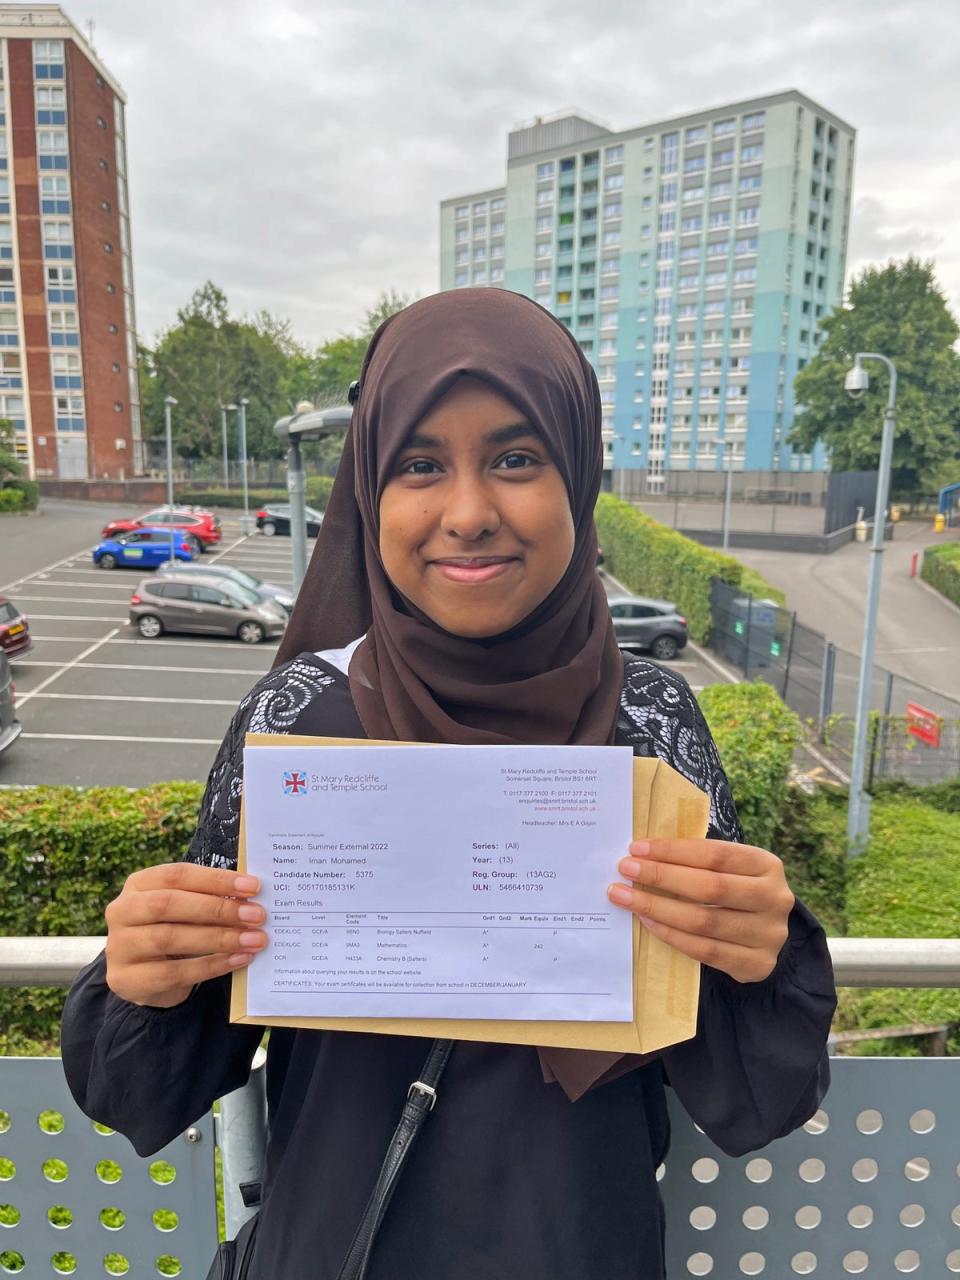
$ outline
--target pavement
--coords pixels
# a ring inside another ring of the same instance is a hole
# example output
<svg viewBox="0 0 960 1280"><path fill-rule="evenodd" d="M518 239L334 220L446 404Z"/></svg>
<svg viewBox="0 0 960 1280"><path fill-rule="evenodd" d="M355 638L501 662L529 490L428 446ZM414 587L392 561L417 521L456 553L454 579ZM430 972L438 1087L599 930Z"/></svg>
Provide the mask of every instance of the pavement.
<svg viewBox="0 0 960 1280"><path fill-rule="evenodd" d="M894 540L885 544L877 628L875 664L950 698L960 700L960 610L911 573L912 556L943 539L960 539L960 528L934 536L930 521L903 521L896 526ZM785 591L788 607L796 611L799 621L819 631L839 647L859 656L862 646L870 552L870 545L851 542L829 556L736 549L736 558L759 571L766 580Z"/></svg>
<svg viewBox="0 0 960 1280"><path fill-rule="evenodd" d="M105 521L123 511L121 506L89 503L45 502L37 515L4 521L0 549L0 593L10 596L29 616L34 650L13 663L18 715L25 729L17 743L0 757L0 786L46 784L139 786L170 779L204 780L236 705L274 661L276 643L248 646L236 640L174 635L144 641L128 624L127 603L142 574L138 570L94 568L89 554ZM242 567L262 578L290 586L290 539L240 535L237 512L223 516L224 537L219 550L204 557L204 562L222 561Z"/></svg>

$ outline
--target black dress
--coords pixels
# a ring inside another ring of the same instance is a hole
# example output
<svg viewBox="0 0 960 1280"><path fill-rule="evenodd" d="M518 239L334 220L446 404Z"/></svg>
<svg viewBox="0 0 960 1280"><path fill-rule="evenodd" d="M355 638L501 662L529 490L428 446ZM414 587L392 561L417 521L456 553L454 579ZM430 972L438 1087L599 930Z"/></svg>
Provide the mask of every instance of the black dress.
<svg viewBox="0 0 960 1280"><path fill-rule="evenodd" d="M757 1148L801 1125L816 1109L829 1081L825 1044L835 1000L823 930L800 903L790 918L790 935L774 973L761 983L745 985L704 969L698 1037L571 1102L558 1083L545 1084L535 1049L459 1042L450 1058L438 1106L413 1153L375 1247L369 1280L659 1280L663 1275L662 1212L655 1175L669 1143L664 1089L668 1080L692 1116L720 1147L734 1154ZM364 1208L411 1080L419 1073L429 1044L416 1038L272 1029L267 1075L270 1134L253 1280L334 1280ZM246 1078L261 1029L227 1024L228 978L203 983L186 1002L168 1011L128 1004L107 990L102 956L80 974L69 995L63 1018L62 1055L70 1088L84 1112L126 1134L142 1156L158 1150ZM239 707L212 769L188 859L218 866L235 865L245 731L363 736L344 674L315 655L304 654L262 679ZM637 659L628 663L617 738L638 754L663 758L711 795L711 837L742 839L726 777L700 710L683 678Z"/></svg>

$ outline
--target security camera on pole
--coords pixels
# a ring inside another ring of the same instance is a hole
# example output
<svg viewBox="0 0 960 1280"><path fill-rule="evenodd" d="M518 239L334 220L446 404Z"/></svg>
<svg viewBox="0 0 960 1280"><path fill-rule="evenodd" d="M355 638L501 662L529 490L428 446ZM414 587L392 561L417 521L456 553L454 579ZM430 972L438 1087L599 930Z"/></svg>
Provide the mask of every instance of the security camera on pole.
<svg viewBox="0 0 960 1280"><path fill-rule="evenodd" d="M849 796L847 831L848 854L856 855L864 851L868 838L871 798L863 788L871 681L874 658L881 575L893 445L895 431L896 367L887 357L876 353L856 353L854 365L845 377L845 390L854 398L861 398L869 386L869 374L860 366L863 360L879 360L889 371L890 381L881 442L863 642L860 668Z"/></svg>

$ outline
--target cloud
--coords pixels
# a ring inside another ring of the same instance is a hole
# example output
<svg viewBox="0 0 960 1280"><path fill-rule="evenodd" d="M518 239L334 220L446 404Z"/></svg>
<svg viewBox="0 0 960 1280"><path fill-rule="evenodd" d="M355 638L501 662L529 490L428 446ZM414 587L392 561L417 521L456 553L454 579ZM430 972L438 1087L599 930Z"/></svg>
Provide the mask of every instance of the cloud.
<svg viewBox="0 0 960 1280"><path fill-rule="evenodd" d="M236 310L268 309L292 320L297 335L312 343L354 326L384 288L427 294L438 287L438 204L442 198L503 183L507 132L520 121L572 105L620 130L706 106L796 86L860 130L850 265L913 250L934 256L946 293L960 300L960 253L950 239L960 173L944 139L943 123L955 117L960 8L931 0L778 0L730 0L711 9L691 0L661 6L609 0L600 9L572 0L489 0L482 6L451 5L448 0L354 0L349 6L303 0L137 0L89 0L100 54L128 91L128 146L139 325L146 337L173 320L176 310L208 276L223 286Z"/></svg>

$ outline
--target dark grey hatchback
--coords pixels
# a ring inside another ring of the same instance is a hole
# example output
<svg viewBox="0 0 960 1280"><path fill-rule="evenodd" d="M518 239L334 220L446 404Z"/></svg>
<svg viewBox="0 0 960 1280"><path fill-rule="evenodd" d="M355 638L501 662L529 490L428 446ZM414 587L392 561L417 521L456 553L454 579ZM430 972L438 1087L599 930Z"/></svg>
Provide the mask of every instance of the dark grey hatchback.
<svg viewBox="0 0 960 1280"><path fill-rule="evenodd" d="M670 660L686 646L688 640L686 619L680 615L675 604L669 601L636 596L618 595L607 598L620 649L649 651L655 659L661 661Z"/></svg>
<svg viewBox="0 0 960 1280"><path fill-rule="evenodd" d="M4 653L0 649L0 755L13 744L20 735L22 727L16 716L14 690L10 663Z"/></svg>

